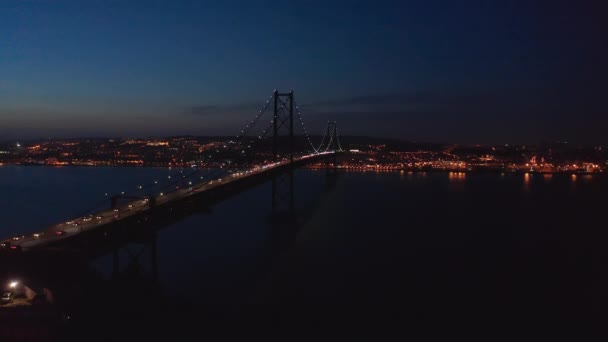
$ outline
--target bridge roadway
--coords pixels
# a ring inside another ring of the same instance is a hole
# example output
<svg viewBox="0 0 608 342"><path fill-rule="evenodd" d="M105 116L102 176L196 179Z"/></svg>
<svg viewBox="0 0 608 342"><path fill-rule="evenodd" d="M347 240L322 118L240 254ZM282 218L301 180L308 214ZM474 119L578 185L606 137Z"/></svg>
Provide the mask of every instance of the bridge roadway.
<svg viewBox="0 0 608 342"><path fill-rule="evenodd" d="M311 163L320 161L337 154L333 151L324 152L295 157L292 164L288 159L254 168L250 170L233 173L225 177L200 184L195 184L189 187L176 189L170 192L128 202L123 205L82 217L75 218L52 226L43 231L27 235L22 235L3 240L1 249L8 250L30 251L46 249L51 246L64 245L71 240L78 241L80 236L103 231L106 236L108 228L130 222L136 222L141 223L142 218L146 221L152 219L166 220L167 212L173 213L174 207L168 207L181 202L192 200L207 204L214 204L240 192L245 189L267 180L269 176ZM205 201L199 201L206 195L211 195ZM180 216L176 210L175 217Z"/></svg>

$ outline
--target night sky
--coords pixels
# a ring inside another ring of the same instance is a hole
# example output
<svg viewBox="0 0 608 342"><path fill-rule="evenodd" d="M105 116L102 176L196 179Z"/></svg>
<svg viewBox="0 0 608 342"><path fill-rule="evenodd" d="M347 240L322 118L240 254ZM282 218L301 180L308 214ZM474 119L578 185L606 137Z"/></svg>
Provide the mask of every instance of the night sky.
<svg viewBox="0 0 608 342"><path fill-rule="evenodd" d="M292 1L165 1L1 0L0 5L0 140L32 138L98 136L139 136L185 134L209 135L236 134L270 96L273 89L294 90L309 130L320 134L327 119L336 119L342 134L394 137L407 140L467 143L536 143L550 139L580 143L608 143L608 114L606 108L608 73L608 29L602 1Z"/></svg>

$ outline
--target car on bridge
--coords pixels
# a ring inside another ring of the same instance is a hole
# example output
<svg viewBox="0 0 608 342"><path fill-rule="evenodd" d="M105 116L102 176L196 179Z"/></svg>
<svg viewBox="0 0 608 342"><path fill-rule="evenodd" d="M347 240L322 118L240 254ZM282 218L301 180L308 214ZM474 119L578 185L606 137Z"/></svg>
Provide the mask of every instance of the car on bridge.
<svg viewBox="0 0 608 342"><path fill-rule="evenodd" d="M13 241L9 240L5 240L0 243L0 247L5 249L12 250L20 250L20 246L16 245Z"/></svg>
<svg viewBox="0 0 608 342"><path fill-rule="evenodd" d="M20 245L16 245L9 242L5 242L4 244L3 242L3 247L8 249L12 251L21 251L21 247Z"/></svg>
<svg viewBox="0 0 608 342"><path fill-rule="evenodd" d="M78 223L75 223L71 226L73 227L67 227L62 230L66 233L73 233L81 231L82 229Z"/></svg>
<svg viewBox="0 0 608 342"><path fill-rule="evenodd" d="M0 299L0 303L4 304L8 304L12 302L13 302L14 298L14 294L11 292L5 292Z"/></svg>

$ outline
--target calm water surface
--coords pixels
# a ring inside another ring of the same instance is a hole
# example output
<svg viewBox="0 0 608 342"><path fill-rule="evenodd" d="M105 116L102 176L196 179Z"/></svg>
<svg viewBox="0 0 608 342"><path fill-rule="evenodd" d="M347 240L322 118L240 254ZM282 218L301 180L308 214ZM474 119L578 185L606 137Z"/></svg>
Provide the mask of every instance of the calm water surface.
<svg viewBox="0 0 608 342"><path fill-rule="evenodd" d="M286 327L343 327L349 331L371 327L405 327L437 333L449 327L463 331L476 331L481 326L499 329L566 322L588 324L606 319L608 260L605 210L608 179L601 176L435 173L340 173L334 180L324 171L298 170L294 176L298 228L277 228L271 224L271 188L269 183L255 188L158 232L158 282L153 285L158 296L136 305L128 300L109 307L99 306L97 320L140 315L140 324L153 324L165 312L180 319L173 331L190 331L219 323L255 322L255 326ZM28 233L83 213L93 207L110 206L104 193L137 192L136 186L179 175L180 169L1 167L0 172L1 236L7 237L17 233ZM111 257L103 257L90 264L100 283L111 279ZM292 238L276 240L277 229L298 231ZM145 260L137 272L147 274L150 268ZM121 262L127 265L129 252L121 252ZM120 333L108 328L106 339ZM85 316L78 325L91 327ZM197 320L197 326L184 323L192 318ZM155 314L141 316L144 311Z"/></svg>

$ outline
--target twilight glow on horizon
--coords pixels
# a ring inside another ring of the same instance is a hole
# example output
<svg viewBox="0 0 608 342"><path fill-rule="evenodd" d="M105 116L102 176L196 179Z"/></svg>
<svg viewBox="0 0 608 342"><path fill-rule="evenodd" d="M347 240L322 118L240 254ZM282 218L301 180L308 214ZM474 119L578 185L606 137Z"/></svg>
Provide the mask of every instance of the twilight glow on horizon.
<svg viewBox="0 0 608 342"><path fill-rule="evenodd" d="M583 143L607 143L608 116L603 102L608 60L607 28L599 5L562 1L497 2L493 1L307 1L278 3L271 1L147 1L8 0L0 2L0 140L57 137L179 135L232 135L256 113L274 89L294 90L310 131L321 133L327 119L339 121L342 134L390 137L407 140L470 143L533 143L545 140L565 140Z"/></svg>

